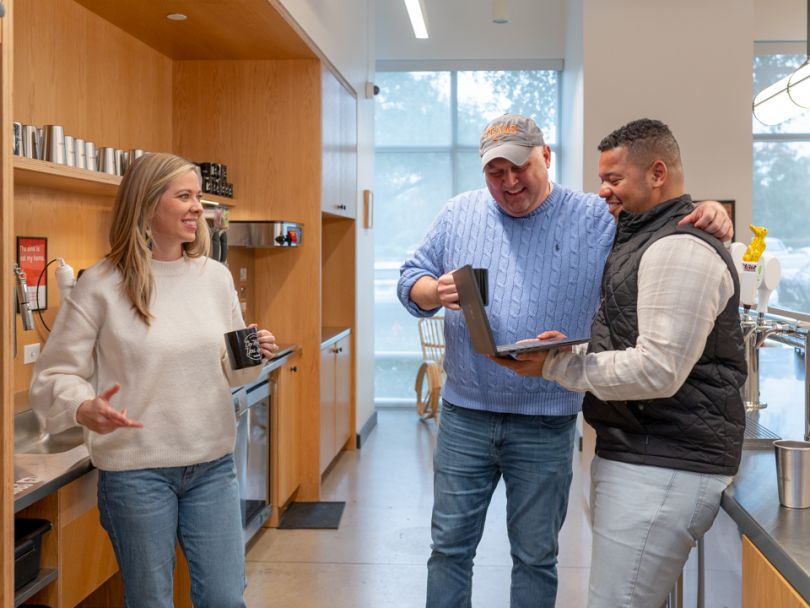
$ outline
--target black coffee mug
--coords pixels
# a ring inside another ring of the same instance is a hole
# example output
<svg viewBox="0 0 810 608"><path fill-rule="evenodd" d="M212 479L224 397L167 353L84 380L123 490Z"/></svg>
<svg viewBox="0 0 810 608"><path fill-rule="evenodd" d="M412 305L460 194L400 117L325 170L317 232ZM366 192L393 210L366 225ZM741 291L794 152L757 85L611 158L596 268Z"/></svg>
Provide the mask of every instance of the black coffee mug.
<svg viewBox="0 0 810 608"><path fill-rule="evenodd" d="M257 331L254 326L245 328L226 333L225 336L226 345L231 366L235 370L237 370L262 364L262 356L259 344Z"/></svg>
<svg viewBox="0 0 810 608"><path fill-rule="evenodd" d="M473 268L472 271L484 306L488 306L488 269L484 268Z"/></svg>

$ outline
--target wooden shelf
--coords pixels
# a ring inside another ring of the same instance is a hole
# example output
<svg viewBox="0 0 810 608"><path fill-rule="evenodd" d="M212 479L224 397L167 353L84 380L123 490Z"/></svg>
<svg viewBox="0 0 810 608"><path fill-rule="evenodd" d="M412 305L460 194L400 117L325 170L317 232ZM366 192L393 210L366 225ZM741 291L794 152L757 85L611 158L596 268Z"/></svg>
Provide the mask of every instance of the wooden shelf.
<svg viewBox="0 0 810 608"><path fill-rule="evenodd" d="M151 0L147 2L111 2L107 0L77 0L78 3L171 59L199 60L300 59L314 59L316 55L293 24L289 23L281 13L285 11L278 0L230 0L226 2L200 2L196 0ZM185 14L188 20L181 23L167 20L166 15L177 12Z"/></svg>
<svg viewBox="0 0 810 608"><path fill-rule="evenodd" d="M57 579L58 570L54 569L41 568L35 579L15 592L15 607L19 606L49 584Z"/></svg>
<svg viewBox="0 0 810 608"><path fill-rule="evenodd" d="M46 161L15 156L13 160L14 166L14 178L15 184L86 194L109 196L114 196L121 181L121 177L93 171L71 167Z"/></svg>
<svg viewBox="0 0 810 608"><path fill-rule="evenodd" d="M15 184L45 188L79 193L114 196L123 178L104 173L71 167L46 161L14 156L14 172ZM234 199L207 193L203 193L203 203L212 203L228 207L234 207Z"/></svg>

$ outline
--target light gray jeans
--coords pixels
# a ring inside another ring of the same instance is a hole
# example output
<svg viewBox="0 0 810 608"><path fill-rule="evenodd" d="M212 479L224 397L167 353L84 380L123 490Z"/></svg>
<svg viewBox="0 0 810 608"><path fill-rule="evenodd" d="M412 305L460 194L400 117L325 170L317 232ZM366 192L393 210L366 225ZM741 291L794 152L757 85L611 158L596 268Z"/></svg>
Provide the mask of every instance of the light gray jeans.
<svg viewBox="0 0 810 608"><path fill-rule="evenodd" d="M693 546L711 526L718 512L722 493L732 480L731 476L707 474L650 466L630 464L604 459L596 456L591 467L591 508L593 536L588 608L657 608L662 606L678 578Z"/></svg>

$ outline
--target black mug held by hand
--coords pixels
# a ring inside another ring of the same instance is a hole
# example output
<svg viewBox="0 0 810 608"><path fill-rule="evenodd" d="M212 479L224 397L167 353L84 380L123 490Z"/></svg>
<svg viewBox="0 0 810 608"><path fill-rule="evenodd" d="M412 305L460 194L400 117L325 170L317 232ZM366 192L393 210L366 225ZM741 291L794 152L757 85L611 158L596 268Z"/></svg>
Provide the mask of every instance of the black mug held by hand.
<svg viewBox="0 0 810 608"><path fill-rule="evenodd" d="M259 344L257 331L254 326L245 328L226 333L225 336L226 345L231 366L235 370L243 369L249 367L260 365L262 362L262 356Z"/></svg>

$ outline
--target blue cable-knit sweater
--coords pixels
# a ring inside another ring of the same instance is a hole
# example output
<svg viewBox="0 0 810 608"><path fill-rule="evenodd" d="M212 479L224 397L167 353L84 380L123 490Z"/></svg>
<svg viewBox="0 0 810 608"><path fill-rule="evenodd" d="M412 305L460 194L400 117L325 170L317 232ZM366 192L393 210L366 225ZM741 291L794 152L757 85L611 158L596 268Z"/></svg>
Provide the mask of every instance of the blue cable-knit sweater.
<svg viewBox="0 0 810 608"><path fill-rule="evenodd" d="M489 303L486 309L496 343L505 344L532 337L544 330L558 329L568 335L589 335L592 318L597 308L603 267L612 245L615 230L614 223L603 200L594 194L582 194L554 184L552 191L543 203L528 216L516 218L504 213L486 189L467 192L452 198L440 213L412 257L403 264L397 290L400 300L413 316L431 316L440 310L423 311L409 299L410 289L421 276L429 275L435 278L467 264L488 269ZM455 405L480 410L531 415L570 415L580 411L582 394L572 392L544 379L522 377L494 363L473 350L462 312L445 310L445 334L447 345L444 365L447 377L442 397Z"/></svg>

